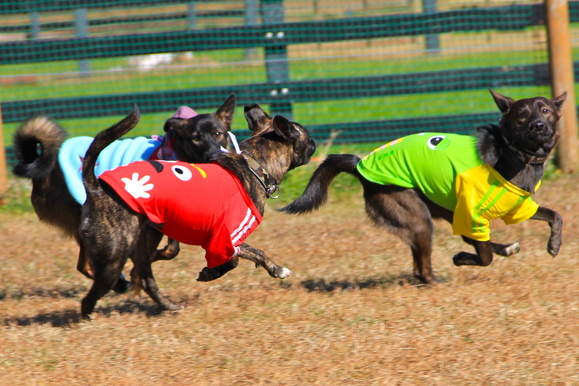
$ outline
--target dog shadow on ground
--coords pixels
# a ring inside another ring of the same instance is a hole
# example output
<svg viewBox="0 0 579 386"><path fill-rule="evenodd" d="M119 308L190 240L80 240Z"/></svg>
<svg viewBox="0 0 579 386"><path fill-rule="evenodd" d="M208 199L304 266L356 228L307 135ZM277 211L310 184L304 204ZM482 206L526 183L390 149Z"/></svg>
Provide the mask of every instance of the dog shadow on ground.
<svg viewBox="0 0 579 386"><path fill-rule="evenodd" d="M389 288L399 286L411 286L428 288L431 285L423 284L411 274L400 274L398 275L385 275L368 278L363 280L351 279L337 280L327 281L323 278L317 279L308 279L300 283L304 288L311 292L328 292L363 289L384 288ZM443 274L438 276L439 283L444 283L451 280Z"/></svg>
<svg viewBox="0 0 579 386"><path fill-rule="evenodd" d="M77 285L76 286L68 287L58 286L51 288L39 287L35 286L31 287L7 289L7 288L0 289L0 301L3 301L11 299L19 300L27 298L50 298L54 299L65 298L75 298L80 296L88 290L87 286Z"/></svg>
<svg viewBox="0 0 579 386"><path fill-rule="evenodd" d="M80 312L80 300L88 290L83 286L75 286L67 288L62 287L50 288L45 288L35 287L24 289L9 290L5 289L0 289L0 303L8 299L22 299L30 297L36 297L54 299L54 300L75 298L79 300L79 307L63 309L56 311L42 313L32 316L20 316L6 317L0 320L0 325L7 326L17 326L50 325L53 327L69 327L83 321ZM112 304L98 307L98 317L103 318L107 318L113 315L134 314L142 314L148 317L155 317L160 316L166 312L164 309L155 303L143 302L142 299L129 299L121 300L122 295L112 293L108 296L119 299ZM193 303L196 299L190 298L175 299L178 304L187 305Z"/></svg>
<svg viewBox="0 0 579 386"><path fill-rule="evenodd" d="M18 327L37 325L50 325L53 327L68 327L83 322L79 309L75 308L50 312L46 313L42 313L32 316L6 318L1 322L5 326L20 326ZM111 306L99 307L98 310L99 317L110 317L114 314L144 314L148 317L153 317L160 316L164 312L163 308L155 304L148 304L144 305L135 301L128 300Z"/></svg>

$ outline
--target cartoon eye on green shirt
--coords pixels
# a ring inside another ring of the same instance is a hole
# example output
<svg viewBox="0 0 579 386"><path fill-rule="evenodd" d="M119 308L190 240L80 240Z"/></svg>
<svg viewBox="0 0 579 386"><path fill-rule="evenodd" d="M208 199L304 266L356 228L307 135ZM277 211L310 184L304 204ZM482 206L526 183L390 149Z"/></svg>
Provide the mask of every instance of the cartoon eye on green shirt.
<svg viewBox="0 0 579 386"><path fill-rule="evenodd" d="M530 197L530 193L523 190L507 181L490 166L479 159L476 149L476 137L443 133L421 133L403 137L388 143L375 150L360 161L357 168L361 175L369 181L384 185L395 185L407 188L419 189L432 201L442 207L454 212L452 228L455 235L462 235L480 241L490 240L490 220L500 218L507 224L522 222L533 216L539 207Z"/></svg>

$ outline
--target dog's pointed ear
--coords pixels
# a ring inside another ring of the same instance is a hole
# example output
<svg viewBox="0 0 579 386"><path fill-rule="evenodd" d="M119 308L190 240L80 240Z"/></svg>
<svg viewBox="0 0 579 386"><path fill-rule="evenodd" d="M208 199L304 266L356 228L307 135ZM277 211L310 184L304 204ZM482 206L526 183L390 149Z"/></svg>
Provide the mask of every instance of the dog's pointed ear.
<svg viewBox="0 0 579 386"><path fill-rule="evenodd" d="M509 110L511 105L516 101L510 97L504 96L496 92L491 89L489 89L489 91L493 97L494 100L496 104L500 111L504 114L508 113Z"/></svg>
<svg viewBox="0 0 579 386"><path fill-rule="evenodd" d="M276 115L273 120L273 126L274 132L283 138L287 141L293 142L293 141L297 140L300 134L289 120L282 116Z"/></svg>
<svg viewBox="0 0 579 386"><path fill-rule="evenodd" d="M180 130L188 121L187 119L177 118L169 118L165 123L164 127L164 131L167 132L171 129L178 130Z"/></svg>
<svg viewBox="0 0 579 386"><path fill-rule="evenodd" d="M254 134L258 133L268 127L271 121L271 116L266 113L258 104L252 104L244 107L244 114L247 121L249 130Z"/></svg>
<svg viewBox="0 0 579 386"><path fill-rule="evenodd" d="M562 109L563 105L566 100L567 96L567 92L565 91L564 93L559 96L551 100L554 105L556 109L556 114L558 120L562 115Z"/></svg>
<svg viewBox="0 0 579 386"><path fill-rule="evenodd" d="M215 114L219 120L223 122L230 131L236 104L236 98L234 94L231 94L223 104L223 105L219 107Z"/></svg>

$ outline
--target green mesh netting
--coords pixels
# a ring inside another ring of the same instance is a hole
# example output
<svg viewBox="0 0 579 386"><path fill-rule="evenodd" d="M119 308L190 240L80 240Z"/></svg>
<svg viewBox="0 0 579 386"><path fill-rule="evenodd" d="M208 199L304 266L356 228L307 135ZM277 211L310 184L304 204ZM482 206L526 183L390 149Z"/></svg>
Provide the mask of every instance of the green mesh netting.
<svg viewBox="0 0 579 386"><path fill-rule="evenodd" d="M551 94L543 3L524 1L452 0L318 0L159 1L104 0L19 1L0 1L0 85L5 144L8 148L8 160L12 163L11 138L19 123L33 114L49 114L72 135L93 135L126 114L136 102L144 116L132 135L161 134L164 122L182 104L201 112L214 111L232 92L237 95L239 108L234 119L234 130L242 137L248 134L241 107L256 102L274 114L283 114L309 128L317 141L324 141L337 131L336 143L382 142L408 133L429 130L469 133L478 125L498 121L499 115L487 88L517 98ZM579 20L579 4L570 2L571 21Z"/></svg>

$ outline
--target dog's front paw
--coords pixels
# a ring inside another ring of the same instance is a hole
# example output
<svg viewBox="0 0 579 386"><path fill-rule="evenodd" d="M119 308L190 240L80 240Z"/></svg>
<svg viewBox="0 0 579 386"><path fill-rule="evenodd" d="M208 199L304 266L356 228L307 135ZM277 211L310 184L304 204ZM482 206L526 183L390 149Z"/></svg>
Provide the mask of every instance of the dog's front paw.
<svg viewBox="0 0 579 386"><path fill-rule="evenodd" d="M561 246L561 242L562 241L554 239L556 240L550 239L547 248L548 253L553 257L556 257L558 254Z"/></svg>
<svg viewBox="0 0 579 386"><path fill-rule="evenodd" d="M281 267L280 271L278 273L277 277L280 279L284 279L288 277L292 274L292 271L284 267Z"/></svg>
<svg viewBox="0 0 579 386"><path fill-rule="evenodd" d="M204 267L202 271L200 271L198 276L197 281L206 282L214 280L220 277L222 275L218 275L218 274L214 269L206 267Z"/></svg>
<svg viewBox="0 0 579 386"><path fill-rule="evenodd" d="M505 248L505 255L503 256L511 256L518 253L519 252L521 247L519 242L516 242L511 244Z"/></svg>
<svg viewBox="0 0 579 386"><path fill-rule="evenodd" d="M197 281L208 282L216 279L224 275L224 274L237 267L239 261L239 257L235 257L235 258L225 263L213 268L205 267L203 269L199 274Z"/></svg>
<svg viewBox="0 0 579 386"><path fill-rule="evenodd" d="M460 252L453 257L453 261L456 266L461 266L465 265L478 266L482 265L478 256L470 253L464 252Z"/></svg>

